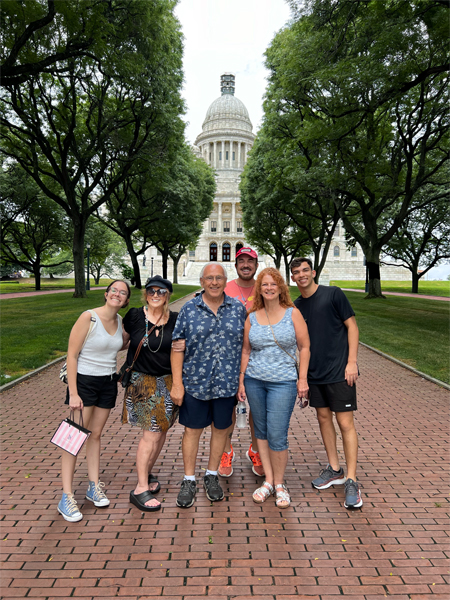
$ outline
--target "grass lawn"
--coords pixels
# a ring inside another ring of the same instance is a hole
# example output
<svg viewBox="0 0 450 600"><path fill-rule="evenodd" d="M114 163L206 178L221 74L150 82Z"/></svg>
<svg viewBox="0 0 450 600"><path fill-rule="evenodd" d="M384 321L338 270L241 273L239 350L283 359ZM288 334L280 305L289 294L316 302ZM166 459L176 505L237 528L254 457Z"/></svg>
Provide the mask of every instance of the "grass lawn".
<svg viewBox="0 0 450 600"><path fill-rule="evenodd" d="M361 341L390 355L421 371L449 384L449 304L445 302L416 298L389 296L385 299L373 300L366 300L363 294L356 292L345 292L354 309L359 328ZM293 299L298 297L298 291L291 287L291 295Z"/></svg>
<svg viewBox="0 0 450 600"><path fill-rule="evenodd" d="M22 278L24 279L13 280L5 282L0 282L0 294L8 293L29 292L35 292L35 282L34 278ZM41 291L47 290L70 289L75 287L74 278L59 278L55 279L45 278L41 278ZM90 284L91 288L108 286L113 280L108 278L100 280L99 286L96 286L92 278L90 278Z"/></svg>
<svg viewBox="0 0 450 600"><path fill-rule="evenodd" d="M418 297L421 295L430 295L450 297L450 281L424 281L419 281L419 292ZM382 291L407 293L411 293L411 281L382 281L381 283ZM365 288L365 281L330 281L330 285L334 285L343 288L359 289L364 290Z"/></svg>
<svg viewBox="0 0 450 600"><path fill-rule="evenodd" d="M0 386L57 358L66 354L69 335L73 324L84 310L97 307L103 304L104 290L90 290L86 299L74 299L71 292L14 299L5 299L0 301L1 356ZM174 301L196 290L200 286L174 285L174 292L170 300ZM142 305L140 299L141 291L133 289L129 307L137 307ZM123 317L126 313L128 308L120 312ZM11 376L5 379L5 374Z"/></svg>

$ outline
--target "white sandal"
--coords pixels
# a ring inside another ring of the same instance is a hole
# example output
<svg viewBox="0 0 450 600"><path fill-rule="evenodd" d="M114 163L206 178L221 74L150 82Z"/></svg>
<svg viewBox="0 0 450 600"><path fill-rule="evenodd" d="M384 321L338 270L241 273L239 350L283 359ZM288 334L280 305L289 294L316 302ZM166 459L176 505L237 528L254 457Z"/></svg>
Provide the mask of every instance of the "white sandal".
<svg viewBox="0 0 450 600"><path fill-rule="evenodd" d="M291 499L288 490L284 484L275 484L276 506L281 509L288 508L290 505Z"/></svg>
<svg viewBox="0 0 450 600"><path fill-rule="evenodd" d="M266 499L270 497L274 493L274 489L272 485L266 481L265 481L262 486L255 490L252 496L254 502L260 504L264 503Z"/></svg>

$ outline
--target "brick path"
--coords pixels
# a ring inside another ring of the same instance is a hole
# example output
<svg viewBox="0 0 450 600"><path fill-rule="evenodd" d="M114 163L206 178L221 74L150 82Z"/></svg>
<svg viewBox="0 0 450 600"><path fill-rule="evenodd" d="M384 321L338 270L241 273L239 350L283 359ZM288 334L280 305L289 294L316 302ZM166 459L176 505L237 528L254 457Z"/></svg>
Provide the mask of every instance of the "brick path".
<svg viewBox="0 0 450 600"><path fill-rule="evenodd" d="M448 392L362 347L360 353L359 411L356 415L360 444L359 479L363 486L364 508L350 512L343 508L343 488L339 487L317 492L309 482L327 462L312 409L296 410L292 418L287 483L293 497L293 506L281 512L270 498L262 507L253 503L250 495L258 483L245 456L249 443L249 431L240 429L234 443L236 458L233 477L223 481L226 496L223 502L210 504L201 490L192 509L179 510L174 503L183 471L180 447L182 428L177 425L172 430L154 471L161 478L163 509L156 513L141 513L127 501L135 482L134 461L140 432L120 424L121 405L113 410L104 434L101 468L111 506L102 510L83 500L87 481L86 463L82 461L75 474L75 493L85 518L77 524L66 523L55 509L61 493L59 450L48 441L66 411L62 403L65 386L58 381L58 365L2 394L2 498L1 509L3 573L1 598L54 599L66 598L140 600L157 596L186 600L207 595L208 600L226 600L230 598L340 600L345 597L357 600L436 600L449 598L448 525ZM208 434L203 435L198 465L198 477L206 467Z"/></svg>

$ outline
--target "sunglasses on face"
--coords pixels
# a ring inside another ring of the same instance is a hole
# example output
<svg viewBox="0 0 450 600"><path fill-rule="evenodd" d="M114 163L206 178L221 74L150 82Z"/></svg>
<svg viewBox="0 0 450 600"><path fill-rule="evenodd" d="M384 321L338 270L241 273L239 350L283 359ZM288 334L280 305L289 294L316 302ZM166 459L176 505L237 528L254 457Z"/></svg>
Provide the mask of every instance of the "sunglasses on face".
<svg viewBox="0 0 450 600"><path fill-rule="evenodd" d="M156 295L160 297L162 297L166 295L168 291L168 290L163 288L157 289L150 287L146 289L147 295L153 296Z"/></svg>

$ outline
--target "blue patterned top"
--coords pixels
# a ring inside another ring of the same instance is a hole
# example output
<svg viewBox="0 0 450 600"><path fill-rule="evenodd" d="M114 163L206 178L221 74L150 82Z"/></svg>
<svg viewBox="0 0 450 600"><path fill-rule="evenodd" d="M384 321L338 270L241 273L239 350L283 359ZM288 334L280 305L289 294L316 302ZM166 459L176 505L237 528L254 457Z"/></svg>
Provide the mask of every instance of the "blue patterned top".
<svg viewBox="0 0 450 600"><path fill-rule="evenodd" d="M181 339L186 339L186 347L183 366L183 383L186 391L199 400L207 400L232 396L237 393L243 338L243 333L246 316L246 309L239 301L224 294L224 302L218 307L217 315L204 303L202 294L187 302L181 309L172 336L172 340Z"/></svg>
<svg viewBox="0 0 450 600"><path fill-rule="evenodd" d="M297 373L294 361L276 343L269 325L260 325L257 320L255 311L249 315L251 327L249 334L251 349L250 357L246 371L246 376L265 381L280 382L297 380ZM278 323L272 326L278 343L296 358L297 345L295 331L292 319L293 307L286 309L285 315Z"/></svg>

